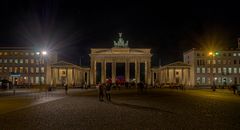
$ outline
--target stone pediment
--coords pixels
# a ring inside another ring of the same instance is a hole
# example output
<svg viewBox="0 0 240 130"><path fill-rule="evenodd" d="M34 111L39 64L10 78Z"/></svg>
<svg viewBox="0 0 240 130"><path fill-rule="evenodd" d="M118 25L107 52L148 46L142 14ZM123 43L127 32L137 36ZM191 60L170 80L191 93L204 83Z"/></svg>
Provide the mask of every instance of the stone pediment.
<svg viewBox="0 0 240 130"><path fill-rule="evenodd" d="M51 65L52 66L65 67L81 67L74 64L64 61L60 61Z"/></svg>
<svg viewBox="0 0 240 130"><path fill-rule="evenodd" d="M173 63L172 63L171 63L161 67L162 68L167 68L178 67L182 67L180 68L184 67L185 68L186 67L187 68L191 66L183 62L179 61Z"/></svg>

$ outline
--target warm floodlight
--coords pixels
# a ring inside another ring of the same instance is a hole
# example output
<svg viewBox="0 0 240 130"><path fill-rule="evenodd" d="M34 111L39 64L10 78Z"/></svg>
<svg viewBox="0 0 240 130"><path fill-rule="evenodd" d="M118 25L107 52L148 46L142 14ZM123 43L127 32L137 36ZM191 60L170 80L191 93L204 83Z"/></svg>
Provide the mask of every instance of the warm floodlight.
<svg viewBox="0 0 240 130"><path fill-rule="evenodd" d="M37 55L40 55L40 52L36 52Z"/></svg>

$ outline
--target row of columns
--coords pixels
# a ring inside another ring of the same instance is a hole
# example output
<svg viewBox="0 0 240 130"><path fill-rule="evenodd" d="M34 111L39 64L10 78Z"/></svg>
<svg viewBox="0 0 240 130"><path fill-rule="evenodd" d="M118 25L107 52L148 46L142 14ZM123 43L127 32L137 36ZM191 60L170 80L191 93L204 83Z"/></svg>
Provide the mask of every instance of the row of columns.
<svg viewBox="0 0 240 130"><path fill-rule="evenodd" d="M130 63L135 63L135 76L136 82L140 82L140 63L142 63L136 60L135 62L130 62L126 61L125 64L125 81L129 82L130 80ZM96 84L96 74L97 68L96 66L97 62L95 61L91 61L91 74L90 83L92 84ZM145 82L149 84L150 84L151 81L150 62L146 62L142 62L145 63ZM101 81L102 83L106 82L106 61L101 61ZM112 82L115 83L116 79L116 66L117 62L113 62L115 61L109 63L113 64L112 65Z"/></svg>
<svg viewBox="0 0 240 130"><path fill-rule="evenodd" d="M176 75L176 68L166 68L162 70L160 70L160 83L176 83L177 76ZM177 70L181 70L178 77L179 79L179 84L190 85L189 82L190 84L190 68L180 68ZM170 74L170 69L173 72L171 73Z"/></svg>

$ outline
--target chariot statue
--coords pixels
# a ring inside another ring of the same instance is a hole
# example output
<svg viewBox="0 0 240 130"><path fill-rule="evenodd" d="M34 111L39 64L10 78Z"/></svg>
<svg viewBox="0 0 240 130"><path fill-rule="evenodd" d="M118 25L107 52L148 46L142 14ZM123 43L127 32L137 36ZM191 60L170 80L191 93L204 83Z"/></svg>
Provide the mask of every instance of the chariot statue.
<svg viewBox="0 0 240 130"><path fill-rule="evenodd" d="M119 33L119 37L118 41L114 41L114 47L119 48L128 48L128 41L125 42L123 38L122 39L122 34L124 33Z"/></svg>

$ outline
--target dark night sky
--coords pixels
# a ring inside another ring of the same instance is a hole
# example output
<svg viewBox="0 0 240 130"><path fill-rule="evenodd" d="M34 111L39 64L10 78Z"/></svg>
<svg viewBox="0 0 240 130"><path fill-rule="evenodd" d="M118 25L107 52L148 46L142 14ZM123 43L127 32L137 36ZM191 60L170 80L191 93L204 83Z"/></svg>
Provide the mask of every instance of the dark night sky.
<svg viewBox="0 0 240 130"><path fill-rule="evenodd" d="M123 37L129 41L129 46L139 48L152 48L154 66L158 65L158 59L160 58L162 64L170 63L178 60L182 60L182 52L194 47L201 48L212 46L231 47L236 47L237 43L237 39L240 35L240 11L238 3L226 2L207 2L202 1L198 2L176 2L172 1L166 2L154 2L149 0L143 1L130 0L126 1L122 0L114 1L89 1L89 2L65 0L15 0L0 0L0 46L34 46L40 48L45 47L59 51L59 56L68 61L79 64L80 55L82 58L82 64L88 65L90 48L109 48L113 46L113 40L116 40L118 32L124 32Z"/></svg>

